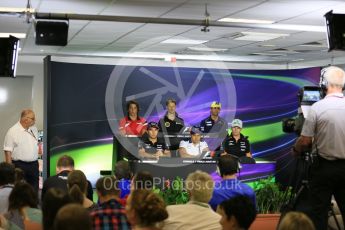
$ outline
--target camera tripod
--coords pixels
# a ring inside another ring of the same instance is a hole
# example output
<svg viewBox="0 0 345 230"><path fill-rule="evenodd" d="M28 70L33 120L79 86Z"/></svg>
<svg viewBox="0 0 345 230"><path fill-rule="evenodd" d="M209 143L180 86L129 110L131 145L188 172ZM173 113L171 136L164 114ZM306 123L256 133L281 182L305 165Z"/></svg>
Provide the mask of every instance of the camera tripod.
<svg viewBox="0 0 345 230"><path fill-rule="evenodd" d="M288 203L280 209L283 217L287 211L299 211L305 213L311 213L311 211L309 188L309 176L310 170L313 164L317 164L317 155L313 154L309 152L303 152L297 161L294 171L290 178L289 184L293 187L291 192ZM333 206L333 203L331 203L329 209L329 213L328 217L333 217L336 223L337 229L341 229L337 218L336 217ZM292 182L294 180L297 182L292 186ZM306 202L304 205L302 201ZM296 194L295 196L292 194Z"/></svg>

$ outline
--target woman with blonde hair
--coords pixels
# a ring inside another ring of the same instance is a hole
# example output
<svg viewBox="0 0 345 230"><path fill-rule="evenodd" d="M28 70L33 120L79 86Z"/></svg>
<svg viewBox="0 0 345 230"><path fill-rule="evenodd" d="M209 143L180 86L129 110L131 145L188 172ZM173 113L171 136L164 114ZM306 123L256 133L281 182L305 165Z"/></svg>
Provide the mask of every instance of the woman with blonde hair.
<svg viewBox="0 0 345 230"><path fill-rule="evenodd" d="M308 216L303 213L299 212L288 212L283 218L280 223L278 227L278 230L315 230L314 224L313 223Z"/></svg>

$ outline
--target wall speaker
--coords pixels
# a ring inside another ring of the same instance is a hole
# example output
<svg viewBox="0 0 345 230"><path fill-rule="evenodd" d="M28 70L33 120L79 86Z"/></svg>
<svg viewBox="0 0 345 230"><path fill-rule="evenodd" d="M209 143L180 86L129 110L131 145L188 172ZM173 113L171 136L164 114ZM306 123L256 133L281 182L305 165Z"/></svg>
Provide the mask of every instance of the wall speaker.
<svg viewBox="0 0 345 230"><path fill-rule="evenodd" d="M327 30L328 45L329 51L334 50L345 50L345 14L333 14L333 11L331 11L325 14L325 15Z"/></svg>
<svg viewBox="0 0 345 230"><path fill-rule="evenodd" d="M15 37L11 36L8 38L0 38L0 76L3 77L15 77L16 75L16 70L18 57L19 45L19 39Z"/></svg>
<svg viewBox="0 0 345 230"><path fill-rule="evenodd" d="M60 46L65 46L67 45L68 35L68 28L69 26L68 21L47 21L40 20L36 21L36 36L35 41L36 45L41 45Z"/></svg>

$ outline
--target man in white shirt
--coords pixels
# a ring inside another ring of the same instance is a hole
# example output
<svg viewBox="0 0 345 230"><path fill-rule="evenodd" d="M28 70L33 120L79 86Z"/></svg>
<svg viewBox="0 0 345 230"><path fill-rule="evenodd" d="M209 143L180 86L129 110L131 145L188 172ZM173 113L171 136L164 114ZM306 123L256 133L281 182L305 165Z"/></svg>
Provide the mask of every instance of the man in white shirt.
<svg viewBox="0 0 345 230"><path fill-rule="evenodd" d="M5 137L4 145L5 161L8 163L13 163L15 167L23 170L25 174L25 179L28 183L32 185L35 190L38 191L39 172L38 163L39 148L38 147L38 133L37 128L33 126L35 123L35 114L31 109L27 109L22 111L20 119L16 124L9 129Z"/></svg>
<svg viewBox="0 0 345 230"><path fill-rule="evenodd" d="M191 132L190 130L191 138L189 141L183 141L183 139L180 143L179 149L179 153L182 158L194 158L203 157L201 156L209 151L207 143L205 141L201 141L201 135L202 133L200 129L196 127L192 127Z"/></svg>

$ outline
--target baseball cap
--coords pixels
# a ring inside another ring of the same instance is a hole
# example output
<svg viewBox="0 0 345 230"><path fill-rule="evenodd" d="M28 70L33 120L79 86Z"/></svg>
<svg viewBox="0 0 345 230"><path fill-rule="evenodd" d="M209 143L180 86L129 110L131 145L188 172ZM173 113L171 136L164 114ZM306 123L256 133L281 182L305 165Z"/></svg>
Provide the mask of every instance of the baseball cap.
<svg viewBox="0 0 345 230"><path fill-rule="evenodd" d="M147 127L149 128L147 129L154 128L159 129L158 123L156 122L149 122Z"/></svg>
<svg viewBox="0 0 345 230"><path fill-rule="evenodd" d="M243 126L243 122L239 119L234 119L231 124L231 127L237 127L242 128Z"/></svg>
<svg viewBox="0 0 345 230"><path fill-rule="evenodd" d="M193 126L191 129L190 133L192 134L190 135L197 134L202 134L202 132L199 127L197 127Z"/></svg>
<svg viewBox="0 0 345 230"><path fill-rule="evenodd" d="M213 108L221 108L221 103L217 101L213 101L210 107Z"/></svg>

